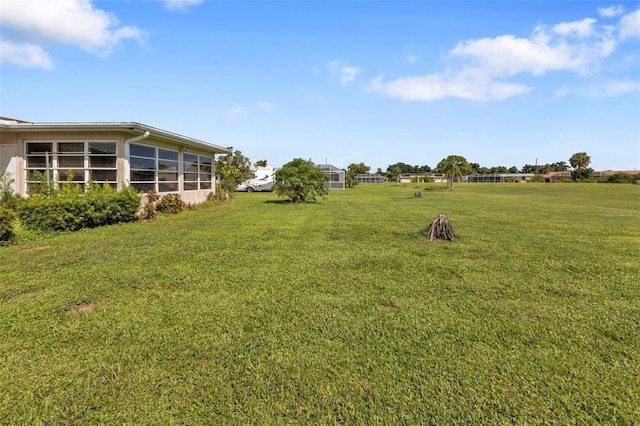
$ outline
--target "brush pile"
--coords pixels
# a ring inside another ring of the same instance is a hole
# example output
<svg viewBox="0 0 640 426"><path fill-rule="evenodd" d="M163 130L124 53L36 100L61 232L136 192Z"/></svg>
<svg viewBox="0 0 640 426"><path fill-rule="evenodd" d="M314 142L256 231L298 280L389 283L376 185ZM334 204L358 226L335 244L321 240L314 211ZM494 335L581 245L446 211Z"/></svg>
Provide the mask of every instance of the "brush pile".
<svg viewBox="0 0 640 426"><path fill-rule="evenodd" d="M426 231L426 235L430 241L440 240L444 240L455 241L455 233L453 229L452 225L447 216L443 215L439 215L436 219L431 222Z"/></svg>

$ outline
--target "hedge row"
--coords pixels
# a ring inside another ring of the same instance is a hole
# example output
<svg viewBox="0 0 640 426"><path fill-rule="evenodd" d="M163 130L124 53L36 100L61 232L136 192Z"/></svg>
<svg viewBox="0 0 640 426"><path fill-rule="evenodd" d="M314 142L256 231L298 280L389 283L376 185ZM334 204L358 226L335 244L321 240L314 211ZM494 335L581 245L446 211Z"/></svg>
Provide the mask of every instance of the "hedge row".
<svg viewBox="0 0 640 426"><path fill-rule="evenodd" d="M51 198L39 196L30 197L19 204L17 212L21 222L24 226L30 229L45 231L76 231L83 228L90 228L122 222L136 221L140 200L134 189L130 187L118 192L108 186L94 187L85 193L79 193L74 190L54 192Z"/></svg>

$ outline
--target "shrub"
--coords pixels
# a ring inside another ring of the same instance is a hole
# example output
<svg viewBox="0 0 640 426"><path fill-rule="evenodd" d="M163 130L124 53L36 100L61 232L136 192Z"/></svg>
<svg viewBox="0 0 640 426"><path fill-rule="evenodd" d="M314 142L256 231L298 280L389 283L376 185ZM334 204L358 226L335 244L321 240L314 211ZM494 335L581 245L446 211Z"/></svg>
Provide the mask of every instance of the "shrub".
<svg viewBox="0 0 640 426"><path fill-rule="evenodd" d="M139 212L139 218L143 220L150 220L156 218L156 204L160 198L157 193L153 190L149 190L146 195L142 197L141 204L141 208Z"/></svg>
<svg viewBox="0 0 640 426"><path fill-rule="evenodd" d="M23 202L18 209L18 214L23 225L31 229L46 231L76 231L83 228L88 228L136 220L136 214L139 207L140 201L134 189L130 187L118 192L109 186L90 185L86 193L78 192L78 188L72 184L67 187L54 192L51 198L40 196L33 196Z"/></svg>
<svg viewBox="0 0 640 426"><path fill-rule="evenodd" d="M85 215L89 207L88 203L83 199L75 199L68 197L57 196L50 198L35 196L30 198L21 207L18 211L19 216L22 223L25 227L36 230L49 231L75 231L84 227L85 219Z"/></svg>
<svg viewBox="0 0 640 426"><path fill-rule="evenodd" d="M231 200L231 194L228 190L218 189L217 193L212 192L208 193L207 196L207 201L211 201L228 202Z"/></svg>
<svg viewBox="0 0 640 426"><path fill-rule="evenodd" d="M180 194L167 194L160 199L156 204L156 208L159 212L171 214L176 214L182 211L185 206L185 202L181 198Z"/></svg>
<svg viewBox="0 0 640 426"><path fill-rule="evenodd" d="M638 178L638 176L622 172L619 172L612 175L605 178L604 177L604 182L609 183L634 183Z"/></svg>
<svg viewBox="0 0 640 426"><path fill-rule="evenodd" d="M131 187L127 187L121 191L117 191L110 186L106 184L102 187L95 185L91 185L84 197L87 201L90 207L86 219L86 227L94 227L108 225L123 222L135 221L137 217L136 215L140 205L140 200L135 190Z"/></svg>
<svg viewBox="0 0 640 426"><path fill-rule="evenodd" d="M327 195L328 191L325 185L329 178L321 169L310 160L304 160L301 158L297 158L284 165L276 171L276 177L277 183L275 187L275 191L279 197L286 197L291 201L295 203L300 203L312 201L316 201L317 197L323 198Z"/></svg>
<svg viewBox="0 0 640 426"><path fill-rule="evenodd" d="M7 208L0 206L0 244L2 244L11 241L14 237L14 230L13 226L16 216L13 211L12 211Z"/></svg>

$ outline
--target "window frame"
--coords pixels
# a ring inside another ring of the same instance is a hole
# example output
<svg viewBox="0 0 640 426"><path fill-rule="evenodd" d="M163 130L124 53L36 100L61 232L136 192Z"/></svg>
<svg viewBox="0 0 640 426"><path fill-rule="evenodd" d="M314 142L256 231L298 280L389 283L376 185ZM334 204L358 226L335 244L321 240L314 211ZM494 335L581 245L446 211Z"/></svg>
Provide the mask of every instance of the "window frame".
<svg viewBox="0 0 640 426"><path fill-rule="evenodd" d="M50 179L53 187L57 188L66 182L66 175L70 169L74 174L73 182L86 186L91 182L98 184L106 183L117 188L117 169L118 147L117 140L107 139L90 140L86 139L34 139L24 141L24 174L28 193L28 186L39 182L32 179L32 173L37 171L42 173L46 176L47 170L46 157L49 152L49 167ZM91 157L113 157L112 166L104 167L91 166ZM91 152L92 143L112 144L113 151L102 154ZM94 176L93 171L100 171L113 172L113 178L101 179L92 179ZM37 144L46 144L50 146L51 151L32 151L28 148ZM66 159L75 159L81 158L81 163L65 166L61 165ZM67 151L65 145L82 145L82 151L75 150ZM43 157L44 164L30 165L30 159Z"/></svg>
<svg viewBox="0 0 640 426"><path fill-rule="evenodd" d="M130 185L138 191L145 192L151 190L160 193L180 192L182 171L181 166L181 153L179 149L172 149L160 146L136 143L131 143L127 148L127 160L129 164L128 180ZM148 173L153 172L153 180L133 180L134 173ZM153 170L150 168L135 167L134 159L141 159L141 163L153 161ZM141 147L143 155L132 154L132 147ZM145 150L153 150L153 157L150 157L151 152L144 153Z"/></svg>

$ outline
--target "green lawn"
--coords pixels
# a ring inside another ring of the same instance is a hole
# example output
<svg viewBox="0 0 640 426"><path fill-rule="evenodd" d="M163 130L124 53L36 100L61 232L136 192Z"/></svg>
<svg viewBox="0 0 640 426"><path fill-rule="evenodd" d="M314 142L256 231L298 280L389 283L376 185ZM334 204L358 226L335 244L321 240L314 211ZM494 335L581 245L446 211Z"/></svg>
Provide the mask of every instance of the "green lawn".
<svg viewBox="0 0 640 426"><path fill-rule="evenodd" d="M455 191L426 189L409 185L361 185L354 190L332 191L322 203L299 205L284 204L272 193L237 194L230 204L212 204L145 223L125 224L55 236L23 238L18 244L0 248L0 420L4 424L317 424L526 423L631 424L640 418L640 186L599 184L460 184ZM420 234L439 213L449 215L459 239L454 243L428 241ZM412 197L420 189L423 198Z"/></svg>

